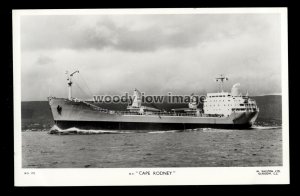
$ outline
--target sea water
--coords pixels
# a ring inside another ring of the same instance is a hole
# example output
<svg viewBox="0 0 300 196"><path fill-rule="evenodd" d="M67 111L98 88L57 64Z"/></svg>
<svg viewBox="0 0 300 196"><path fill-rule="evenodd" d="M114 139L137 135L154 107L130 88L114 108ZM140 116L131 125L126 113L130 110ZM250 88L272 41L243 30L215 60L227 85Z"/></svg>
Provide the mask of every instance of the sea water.
<svg viewBox="0 0 300 196"><path fill-rule="evenodd" d="M128 131L84 130L73 128L66 130L59 129L60 134L49 134L49 131L22 131L22 168L120 168L143 167L238 167L261 166L282 166L282 131L281 127L254 127L246 130L214 129L207 128L199 129L160 131L151 130L147 131L141 130L137 132ZM53 129L59 130L55 126Z"/></svg>

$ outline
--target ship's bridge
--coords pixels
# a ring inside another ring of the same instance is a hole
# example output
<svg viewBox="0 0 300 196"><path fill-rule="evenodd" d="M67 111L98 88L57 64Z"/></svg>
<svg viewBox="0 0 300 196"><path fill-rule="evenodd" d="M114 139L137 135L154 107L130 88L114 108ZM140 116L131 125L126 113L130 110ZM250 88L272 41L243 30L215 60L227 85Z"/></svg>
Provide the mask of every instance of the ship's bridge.
<svg viewBox="0 0 300 196"><path fill-rule="evenodd" d="M208 93L206 98L204 101L203 109L205 114L214 115L229 116L231 113L236 112L253 112L258 111L258 109L256 103L253 99L249 98L248 95L244 96L240 95L242 94L236 95L232 95L231 93L227 92L222 92L218 93Z"/></svg>

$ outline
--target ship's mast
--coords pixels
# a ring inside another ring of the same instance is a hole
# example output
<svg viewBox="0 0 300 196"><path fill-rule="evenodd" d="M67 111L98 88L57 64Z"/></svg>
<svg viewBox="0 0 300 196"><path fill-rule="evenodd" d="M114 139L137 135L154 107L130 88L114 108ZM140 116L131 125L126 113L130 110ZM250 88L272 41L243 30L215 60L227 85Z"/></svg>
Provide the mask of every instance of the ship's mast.
<svg viewBox="0 0 300 196"><path fill-rule="evenodd" d="M219 90L220 92L224 92L223 89L223 82L228 80L228 77L226 77L222 74L219 75L221 76L216 77L215 81L216 79L216 82L220 83L219 84Z"/></svg>
<svg viewBox="0 0 300 196"><path fill-rule="evenodd" d="M67 81L68 87L68 99L71 100L72 100L72 78L75 73L79 73L78 69L77 71L75 71L72 73L70 75L68 71L66 71L67 77L67 79L68 83Z"/></svg>

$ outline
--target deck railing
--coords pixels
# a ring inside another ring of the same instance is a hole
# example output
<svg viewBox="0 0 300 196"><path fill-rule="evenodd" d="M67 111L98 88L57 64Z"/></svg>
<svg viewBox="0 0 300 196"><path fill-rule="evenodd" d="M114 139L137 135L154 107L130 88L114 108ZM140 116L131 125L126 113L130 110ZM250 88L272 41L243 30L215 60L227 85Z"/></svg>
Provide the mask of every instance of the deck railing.
<svg viewBox="0 0 300 196"><path fill-rule="evenodd" d="M150 115L155 116L195 116L195 117L198 115L194 114L180 113L164 112L152 112L146 113L148 112L142 113L135 112L123 111L115 111L116 114L125 115L143 115L152 116Z"/></svg>
<svg viewBox="0 0 300 196"><path fill-rule="evenodd" d="M118 111L105 109L85 101L80 100L80 102L81 102L93 108L93 109L98 111L101 112L109 114L128 115L132 115L151 116L180 116L199 117L224 117L224 115L210 115L201 113L197 115L195 111L195 113L184 113L166 112L147 112L141 113L137 112L125 111Z"/></svg>

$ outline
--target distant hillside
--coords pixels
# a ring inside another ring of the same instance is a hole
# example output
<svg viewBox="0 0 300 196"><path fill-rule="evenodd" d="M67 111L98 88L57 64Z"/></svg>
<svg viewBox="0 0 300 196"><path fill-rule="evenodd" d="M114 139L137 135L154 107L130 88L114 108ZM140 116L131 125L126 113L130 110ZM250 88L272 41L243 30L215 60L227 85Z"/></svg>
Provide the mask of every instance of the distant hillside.
<svg viewBox="0 0 300 196"><path fill-rule="evenodd" d="M22 128L22 129L37 128L50 128L53 124L54 123L49 105L47 101L31 101L27 102L22 102L21 107Z"/></svg>
<svg viewBox="0 0 300 196"><path fill-rule="evenodd" d="M256 100L258 106L260 109L259 117L263 119L272 119L281 120L282 116L282 99L281 95L268 95L266 96L260 96L254 97L252 98Z"/></svg>
<svg viewBox="0 0 300 196"><path fill-rule="evenodd" d="M282 96L280 95L268 95L264 96L257 96L252 98L255 99L260 110L259 115L257 121L258 124L264 124L266 123L276 125L281 125L282 119Z"/></svg>
<svg viewBox="0 0 300 196"><path fill-rule="evenodd" d="M42 128L47 129L51 127L54 123L52 117L51 111L47 101L30 101L28 102L22 102L21 106L22 124L22 129L38 129ZM260 112L257 121L258 124L277 124L275 125L281 124L282 106L281 108L282 99L280 95L269 95L267 96L259 96L253 97L256 101L260 110ZM168 104L165 103L161 104L145 104L145 105L167 110L174 108L186 107L186 104ZM128 104L107 104L103 103L98 105L104 108L115 110L125 110Z"/></svg>

